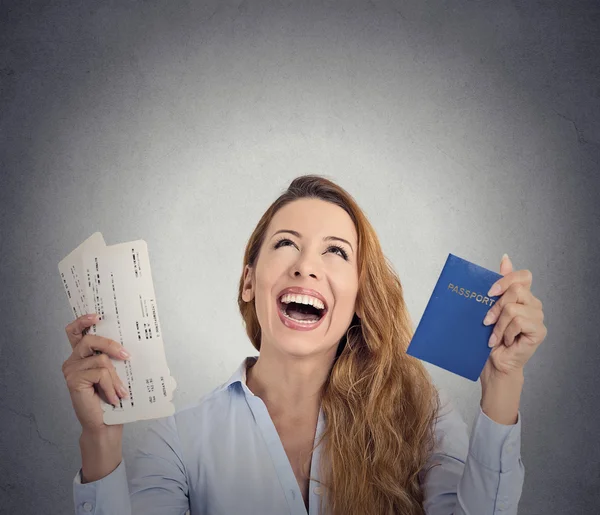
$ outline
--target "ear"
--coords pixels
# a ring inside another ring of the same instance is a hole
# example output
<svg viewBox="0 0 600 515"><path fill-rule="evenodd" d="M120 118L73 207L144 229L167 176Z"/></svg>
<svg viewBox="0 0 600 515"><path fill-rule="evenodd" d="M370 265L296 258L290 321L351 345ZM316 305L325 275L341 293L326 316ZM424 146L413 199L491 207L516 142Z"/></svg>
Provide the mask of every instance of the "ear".
<svg viewBox="0 0 600 515"><path fill-rule="evenodd" d="M244 281L242 293L242 299L246 302L250 302L254 297L254 292L253 269L247 264L244 271Z"/></svg>
<svg viewBox="0 0 600 515"><path fill-rule="evenodd" d="M356 307L355 312L358 318L361 319L363 318L363 315L361 307L355 306Z"/></svg>

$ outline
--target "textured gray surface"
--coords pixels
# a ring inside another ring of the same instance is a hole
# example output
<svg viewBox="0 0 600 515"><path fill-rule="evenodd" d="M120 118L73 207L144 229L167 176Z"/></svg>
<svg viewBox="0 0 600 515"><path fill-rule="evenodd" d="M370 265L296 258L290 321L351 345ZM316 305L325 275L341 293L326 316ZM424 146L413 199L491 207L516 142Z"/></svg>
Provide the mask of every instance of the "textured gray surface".
<svg viewBox="0 0 600 515"><path fill-rule="evenodd" d="M375 226L385 250L401 276L415 325L419 320L448 251L497 271L502 254L507 251L516 267L533 271L533 293L543 301L549 335L525 370L526 381L522 398L524 485L519 514L591 514L600 503L599 335L596 328L600 211L600 8L598 2L465 2L459 1L267 2L231 2L7 2L0 5L0 251L0 421L0 513L72 514L71 482L80 465L77 423L60 368L71 351L63 330L71 316L56 266L59 260L97 229L110 244L141 238L148 242L169 364L179 385L174 401L179 409L227 379L244 356L255 353L245 336L235 302L244 245L261 213L295 176L308 172L330 175L355 196ZM429 367L438 382L448 388L470 427L479 404L480 385ZM144 422L125 428L125 457L130 454Z"/></svg>

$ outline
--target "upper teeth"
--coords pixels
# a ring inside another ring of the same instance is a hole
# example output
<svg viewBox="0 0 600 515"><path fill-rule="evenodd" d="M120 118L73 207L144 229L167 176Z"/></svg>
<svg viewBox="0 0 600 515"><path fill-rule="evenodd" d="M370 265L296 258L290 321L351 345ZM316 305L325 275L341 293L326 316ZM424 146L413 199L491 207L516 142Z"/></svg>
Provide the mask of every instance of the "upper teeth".
<svg viewBox="0 0 600 515"><path fill-rule="evenodd" d="M311 296L305 295L286 294L281 297L281 302L286 304L292 302L304 304L311 305L318 309L324 309L324 303L319 299Z"/></svg>

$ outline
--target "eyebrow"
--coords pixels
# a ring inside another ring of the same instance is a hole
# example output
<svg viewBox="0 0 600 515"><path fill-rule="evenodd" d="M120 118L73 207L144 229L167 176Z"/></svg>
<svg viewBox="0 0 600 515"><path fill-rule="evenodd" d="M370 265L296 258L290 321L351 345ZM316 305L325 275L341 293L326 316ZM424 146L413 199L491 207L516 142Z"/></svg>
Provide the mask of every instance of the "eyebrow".
<svg viewBox="0 0 600 515"><path fill-rule="evenodd" d="M334 236L327 236L323 238L323 241L330 241L334 240L341 241L347 244L352 250L353 252L353 248L351 244L346 240L345 239ZM292 230L281 229L283 230L276 231L271 237L271 238L276 235L280 233L289 233L299 238L302 238L301 234L296 231Z"/></svg>

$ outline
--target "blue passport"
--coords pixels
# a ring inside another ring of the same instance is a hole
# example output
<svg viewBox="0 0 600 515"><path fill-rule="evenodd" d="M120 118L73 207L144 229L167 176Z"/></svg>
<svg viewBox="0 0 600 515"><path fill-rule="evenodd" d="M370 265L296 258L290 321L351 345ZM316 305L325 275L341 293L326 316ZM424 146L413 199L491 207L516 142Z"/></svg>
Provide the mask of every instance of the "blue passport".
<svg viewBox="0 0 600 515"><path fill-rule="evenodd" d="M449 254L427 305L407 350L407 354L437 366L473 381L477 381L492 350L487 345L495 324L484 326L483 321L485 315L500 296L487 297L487 293L492 285L503 276L452 254Z"/></svg>

